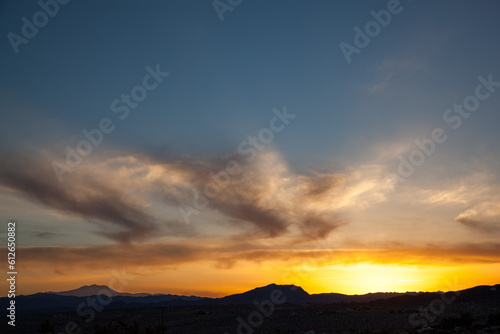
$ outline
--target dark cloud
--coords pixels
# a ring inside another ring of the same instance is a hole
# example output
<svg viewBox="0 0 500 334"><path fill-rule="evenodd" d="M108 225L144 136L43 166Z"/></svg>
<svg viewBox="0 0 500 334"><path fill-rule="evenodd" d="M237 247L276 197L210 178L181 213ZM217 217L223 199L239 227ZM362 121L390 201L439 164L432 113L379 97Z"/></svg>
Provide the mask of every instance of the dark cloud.
<svg viewBox="0 0 500 334"><path fill-rule="evenodd" d="M123 196L123 191L112 187L89 175L71 175L62 183L58 181L51 167L51 161L34 154L30 156L11 155L6 157L0 165L0 184L30 199L56 210L61 213L79 216L90 221L96 221L104 228L97 233L116 241L123 242L129 242L133 240L142 240L154 234L158 229L152 217L142 210L142 208Z"/></svg>
<svg viewBox="0 0 500 334"><path fill-rule="evenodd" d="M140 244L129 243L131 244L120 244L89 246L74 246L20 247L16 250L26 259L25 264L36 263L50 263L57 270L69 270L83 268L90 269L99 267L104 268L113 268L118 262L120 266L165 265L175 265L190 262L203 258L209 250L195 245L188 245L179 243L165 244L157 244L159 243L150 244L146 243Z"/></svg>
<svg viewBox="0 0 500 334"><path fill-rule="evenodd" d="M228 217L235 218L243 223L250 223L257 227L260 231L264 231L266 235L264 236L272 237L276 237L285 233L289 224L286 220L280 217L279 213L269 209L261 208L257 205L250 203L241 202L235 203L225 203L220 201L216 201L213 205L214 207Z"/></svg>
<svg viewBox="0 0 500 334"><path fill-rule="evenodd" d="M300 227L303 234L310 239L314 240L317 239L323 239L327 237L331 232L344 223L338 217L332 218L327 218L323 215L317 214L315 215L311 215L304 218Z"/></svg>
<svg viewBox="0 0 500 334"><path fill-rule="evenodd" d="M249 162L236 154L223 159L208 157L192 158L164 156L143 152L115 152L112 158L93 157L64 176L64 182L59 182L51 166L52 160L46 155L33 153L24 155L14 154L6 156L5 163L0 166L0 185L62 214L79 216L100 227L95 233L114 241L125 242L145 240L152 237L173 236L173 237L198 235L194 226L182 221L179 209L160 219L150 214L156 207L150 208L152 200L160 200L171 209L178 209L178 205L194 207L198 214L205 210L193 203L196 196L206 202L208 210L220 212L222 219L221 223L229 224L237 229L241 238L245 232L248 239L292 236L298 243L326 237L339 226L345 223L334 210L330 209L330 196L344 180L342 176L326 174L297 175L291 172L279 154L272 150L258 154L255 160Z"/></svg>
<svg viewBox="0 0 500 334"><path fill-rule="evenodd" d="M39 238L46 239L60 236L64 236L66 235L61 233L45 232L38 232L34 233L34 236Z"/></svg>
<svg viewBox="0 0 500 334"><path fill-rule="evenodd" d="M305 176L290 174L276 152L271 151L259 154L254 161L248 162L235 154L225 159L204 158L195 162L191 160L182 161L166 157L153 156L150 160L163 165L167 171L174 166L181 169L186 173L191 189L177 189L165 184L160 187L162 193L167 202L185 205L198 210L202 203L206 202L206 208L219 212L234 224L247 229L248 236L254 237L257 230L263 238L274 238L286 235L292 225L297 225L303 240L323 238L344 223L335 212L318 212L314 209L306 208L305 203L324 201L328 194L341 183L342 177L334 175L319 175ZM231 161L236 162L241 172L232 174L228 166ZM199 204L194 203L195 196Z"/></svg>
<svg viewBox="0 0 500 334"><path fill-rule="evenodd" d="M315 249L298 249L291 245L279 248L266 247L258 244L233 242L229 239L207 240L160 243L145 243L117 244L90 246L81 246L19 247L18 252L24 260L19 265L38 267L46 265L58 270L66 271L70 270L102 268L112 268L118 263L123 267L132 266L156 267L174 266L197 261L211 261L215 267L227 269L242 261L260 262L271 261L278 261L286 265L309 263L316 266L341 264L369 263L378 264L433 265L441 266L461 264L500 263L500 243L462 244L449 245L433 244L422 246L410 246L401 244L387 245L384 249L378 245L372 245L381 248L334 249L319 247Z"/></svg>
<svg viewBox="0 0 500 334"><path fill-rule="evenodd" d="M500 231L500 223L494 223L483 221L468 218L462 217L458 218L454 220L465 226L471 229L479 232L488 233L496 232Z"/></svg>
<svg viewBox="0 0 500 334"><path fill-rule="evenodd" d="M344 177L337 175L316 174L311 177L307 179L305 183L306 189L304 193L304 197L308 199L320 199L324 197L334 188L340 185L345 181Z"/></svg>

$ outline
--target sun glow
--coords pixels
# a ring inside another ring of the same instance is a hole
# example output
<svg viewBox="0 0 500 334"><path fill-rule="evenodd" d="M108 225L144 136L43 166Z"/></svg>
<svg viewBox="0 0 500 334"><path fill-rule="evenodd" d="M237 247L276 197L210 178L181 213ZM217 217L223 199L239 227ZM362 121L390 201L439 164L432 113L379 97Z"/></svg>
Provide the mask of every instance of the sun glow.
<svg viewBox="0 0 500 334"><path fill-rule="evenodd" d="M331 291L339 292L347 294L363 294L373 292L392 292L423 291L438 290L440 283L443 283L443 275L437 274L430 274L430 268L423 268L419 266L383 265L372 264L354 264L348 265L331 266L327 268L317 268L315 271L317 275L312 281L318 282L313 288L314 290Z"/></svg>

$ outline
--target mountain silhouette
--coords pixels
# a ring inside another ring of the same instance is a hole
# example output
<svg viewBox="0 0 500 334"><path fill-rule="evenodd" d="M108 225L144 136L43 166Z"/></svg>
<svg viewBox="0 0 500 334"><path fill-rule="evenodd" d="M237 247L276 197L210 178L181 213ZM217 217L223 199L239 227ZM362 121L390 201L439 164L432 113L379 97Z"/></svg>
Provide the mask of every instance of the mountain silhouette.
<svg viewBox="0 0 500 334"><path fill-rule="evenodd" d="M255 301L261 302L262 300L271 300L271 294L276 290L280 291L279 295L286 300L284 302L295 303L304 303L310 301L310 295L300 287L293 285L276 285L274 283L263 287L259 287L243 293L227 296L219 299L221 303L234 304L251 304Z"/></svg>
<svg viewBox="0 0 500 334"><path fill-rule="evenodd" d="M118 296L119 294L118 292L104 285L98 285L94 284L92 285L86 285L76 289L66 291L56 292L50 292L48 293L63 296L67 296L84 297L102 294L113 296Z"/></svg>
<svg viewBox="0 0 500 334"><path fill-rule="evenodd" d="M86 285L76 289L72 290L57 292L48 292L50 293L62 296L67 296L86 297L90 296L103 294L114 297L117 296L130 296L141 297L152 296L148 293L137 293L135 294L118 292L112 289L105 285L98 285L94 284L92 285Z"/></svg>
<svg viewBox="0 0 500 334"><path fill-rule="evenodd" d="M335 293L309 294L300 287L293 285L278 285L273 283L262 287L258 287L248 291L219 298L212 298L166 294L151 294L143 293L135 294L118 292L104 285L87 285L70 291L40 293L29 295L16 296L16 312L22 314L68 312L74 312L78 305L88 303L88 298L94 296L96 300L103 300L107 302L103 305L107 309L115 309L174 306L245 305L250 305L272 299L273 293L286 303L293 304L317 304L356 303L377 306L384 306L403 307L425 305L442 296L443 292L371 293L363 295L347 295ZM447 292L446 296L456 295L455 303L471 303L490 304L500 302L500 285L493 286L479 286L454 292ZM0 301L0 307L8 306L10 299L4 296Z"/></svg>

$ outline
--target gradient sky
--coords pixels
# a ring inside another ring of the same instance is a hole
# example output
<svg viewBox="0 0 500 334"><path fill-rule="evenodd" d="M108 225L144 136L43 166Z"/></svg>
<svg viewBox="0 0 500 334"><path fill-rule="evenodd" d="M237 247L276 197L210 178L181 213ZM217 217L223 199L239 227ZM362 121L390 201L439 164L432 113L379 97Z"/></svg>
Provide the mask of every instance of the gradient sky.
<svg viewBox="0 0 500 334"><path fill-rule="evenodd" d="M380 291L450 290L500 282L500 88L499 3L495 1L363 1L243 1L220 18L211 1L167 1L133 2L72 1L62 6L34 36L14 48L8 34L22 35L23 17L30 21L41 8L36 2L3 1L0 5L0 158L0 221L17 220L19 292L62 291L88 284L108 284L117 271L133 276L121 290L132 292L158 292L220 296L271 283L300 285L308 292L362 293ZM343 42L355 46L355 29L375 20L369 12L386 10L392 2L400 12L347 61L339 44ZM76 167L66 166L67 146L75 150L84 137L82 131L95 129L107 118L114 128ZM126 115L111 107L125 107L121 94L130 94L154 69L169 73ZM415 140L428 143L435 129L442 129L445 142L435 143L431 154L419 153ZM206 188L221 171L230 177L208 200ZM269 136L270 122L281 127L267 143L251 147L249 136ZM400 162L419 158L425 159L408 176ZM479 102L470 113L453 111L454 104ZM70 170L59 180L54 171L54 161ZM283 124L275 115L292 114ZM208 203L194 204L196 193ZM6 238L6 227L0 233L2 245Z"/></svg>

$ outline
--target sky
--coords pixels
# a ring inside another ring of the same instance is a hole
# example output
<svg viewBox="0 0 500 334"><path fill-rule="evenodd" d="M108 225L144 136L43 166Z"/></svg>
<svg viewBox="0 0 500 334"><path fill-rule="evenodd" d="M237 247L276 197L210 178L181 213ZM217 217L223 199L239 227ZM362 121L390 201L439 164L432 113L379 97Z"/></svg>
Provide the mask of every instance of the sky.
<svg viewBox="0 0 500 334"><path fill-rule="evenodd" d="M3 1L0 5L0 202L0 244L6 259L7 222L16 221L17 287L18 294L68 290L91 284L109 284L121 276L119 291L222 296L273 283L299 285L310 293L334 292L354 294L382 291L447 291L500 283L500 131L499 2L491 0L473 1L250 1L246 0L115 2L50 1ZM4 282L0 296L8 293Z"/></svg>

